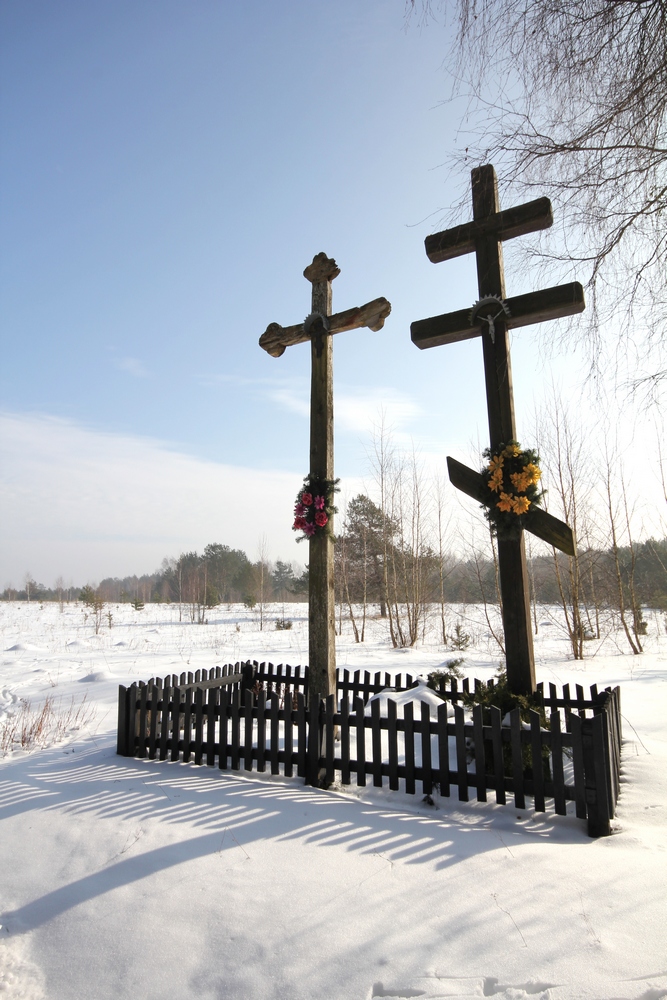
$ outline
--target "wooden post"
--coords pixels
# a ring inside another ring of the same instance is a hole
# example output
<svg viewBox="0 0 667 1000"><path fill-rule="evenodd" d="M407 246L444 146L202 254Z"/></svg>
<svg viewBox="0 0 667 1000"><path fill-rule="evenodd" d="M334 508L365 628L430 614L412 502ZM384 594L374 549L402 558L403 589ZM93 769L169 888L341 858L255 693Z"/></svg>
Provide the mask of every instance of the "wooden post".
<svg viewBox="0 0 667 1000"><path fill-rule="evenodd" d="M427 238L425 245L428 258L437 263L475 251L480 302L470 310L461 310L411 324L412 341L422 349L481 336L482 340L490 442L492 451L516 439L509 341L509 328L580 313L585 307L583 290L577 282L506 300L501 241L551 226L553 219L550 202L544 198L501 212L495 170L490 164L472 170L473 221ZM517 539L497 539L508 684L515 693L527 694L535 691L535 671L524 538L522 531ZM574 537L567 525L541 511L527 529L570 554L574 554ZM492 501L480 475L448 457L450 478L457 487L489 507ZM480 315L475 307L482 306L482 300L495 304L493 317Z"/></svg>
<svg viewBox="0 0 667 1000"><path fill-rule="evenodd" d="M331 282L341 273L335 261L320 252L303 272L312 285L311 313L304 322L287 328L272 322L259 340L260 346L274 357L279 358L289 346L311 341L310 477L327 480L334 480L333 443L333 405L332 338L334 334L364 327L379 332L392 308L388 300L382 297L333 315ZM311 703L318 704L320 699L336 693L334 575L333 570L333 521L331 517L326 533L319 531L309 541L309 671L308 698Z"/></svg>
<svg viewBox="0 0 667 1000"><path fill-rule="evenodd" d="M536 682L530 612L529 589L523 532L518 541L498 539L498 556L500 583L503 602L503 623L507 670L513 691L527 695L535 690ZM496 320L493 339L487 332L482 337L490 445L495 450L499 445L516 439L508 326L501 317ZM491 295L505 299L505 287L502 248L496 234L491 233L475 241L479 297ZM500 211L496 174L492 167L480 167L472 171L473 220L477 221Z"/></svg>
<svg viewBox="0 0 667 1000"><path fill-rule="evenodd" d="M332 282L340 272L334 261L320 254L304 272L304 276L312 283L311 384L310 437L310 476L333 481L334 475L333 424L333 339L317 316L326 318L332 315ZM333 517L328 524L329 531L319 532L309 540L309 698L318 702L336 690Z"/></svg>

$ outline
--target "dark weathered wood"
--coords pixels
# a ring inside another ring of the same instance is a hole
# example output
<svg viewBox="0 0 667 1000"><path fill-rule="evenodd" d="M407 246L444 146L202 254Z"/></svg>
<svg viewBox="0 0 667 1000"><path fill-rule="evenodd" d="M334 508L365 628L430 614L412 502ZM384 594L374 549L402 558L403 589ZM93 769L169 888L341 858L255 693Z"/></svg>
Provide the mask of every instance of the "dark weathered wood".
<svg viewBox="0 0 667 1000"><path fill-rule="evenodd" d="M170 720L169 713L169 708L171 693L171 688L168 683L162 687L161 696L161 713L160 730L159 759L162 761L167 759L168 752L167 748L169 735L169 724Z"/></svg>
<svg viewBox="0 0 667 1000"><path fill-rule="evenodd" d="M539 713L531 710L529 714L531 729L531 759L532 765L534 805L535 811L545 812L544 777L542 750L542 744L541 722Z"/></svg>
<svg viewBox="0 0 667 1000"><path fill-rule="evenodd" d="M468 801L467 753L465 739L465 728L464 711L461 705L455 705L454 708L457 769L458 793L459 801Z"/></svg>
<svg viewBox="0 0 667 1000"><path fill-rule="evenodd" d="M483 710L481 704L476 704L473 709L473 721L475 756L476 784L476 795L478 801L486 801L486 773L485 751L483 733L483 721L482 716Z"/></svg>
<svg viewBox="0 0 667 1000"><path fill-rule="evenodd" d="M502 727L502 714L500 709L496 706L491 706L490 709L492 733L492 739L494 766L494 774L496 802L503 805L506 803L503 750Z"/></svg>
<svg viewBox="0 0 667 1000"><path fill-rule="evenodd" d="M421 701L421 740L422 762L422 790L424 795L430 795L433 790L432 757L431 752L430 715L430 706L427 702Z"/></svg>
<svg viewBox="0 0 667 1000"><path fill-rule="evenodd" d="M223 687L220 691L219 718L219 769L223 770L227 769L227 764L229 755L228 724L229 712L230 692L229 688Z"/></svg>
<svg viewBox="0 0 667 1000"><path fill-rule="evenodd" d="M543 197L516 207L493 213L488 216L426 237L425 242L426 253L431 262L438 263L473 252L478 239L489 236L495 237L499 242L548 228L553 224L553 216L551 204L548 198Z"/></svg>
<svg viewBox="0 0 667 1000"><path fill-rule="evenodd" d="M516 708L510 712L510 726L512 769L512 777L515 808L525 809L524 777L523 768L520 709Z"/></svg>
<svg viewBox="0 0 667 1000"><path fill-rule="evenodd" d="M326 699L325 734L325 757L326 759L324 781L327 788L335 781L334 759L335 755L334 728L335 694L330 694Z"/></svg>
<svg viewBox="0 0 667 1000"><path fill-rule="evenodd" d="M372 746L373 785L377 787L382 787L382 751L381 736L380 713L380 703L378 699L371 703L371 722Z"/></svg>
<svg viewBox="0 0 667 1000"><path fill-rule="evenodd" d="M233 692L230 710L231 722L231 770L240 770L240 692L237 687Z"/></svg>
<svg viewBox="0 0 667 1000"><path fill-rule="evenodd" d="M531 522L525 530L569 555L574 555L576 551L575 535L570 527L538 506L531 504ZM485 506L491 506L494 499L487 487L481 474L448 456L447 461L449 479L455 487Z"/></svg>
<svg viewBox="0 0 667 1000"><path fill-rule="evenodd" d="M438 706L438 755L439 777L439 788L441 796L450 796L449 762L449 744L447 714L447 704Z"/></svg>
<svg viewBox="0 0 667 1000"><path fill-rule="evenodd" d="M405 790L407 794L415 794L415 754L414 729L413 702L409 701L404 704L404 741L405 763Z"/></svg>
<svg viewBox="0 0 667 1000"><path fill-rule="evenodd" d="M256 753L257 761L257 772L265 772L266 734L266 717L265 713L267 700L266 695L266 691L262 690L257 694L257 749Z"/></svg>
<svg viewBox="0 0 667 1000"><path fill-rule="evenodd" d="M216 735L216 715L217 703L219 696L219 689L213 688L209 688L207 692L206 707L206 760L207 766L211 767L215 765Z"/></svg>
<svg viewBox="0 0 667 1000"><path fill-rule="evenodd" d="M280 697L275 691L270 700L270 764L271 774L280 774L279 747ZM291 706L286 705L284 711L285 720L287 719L287 715L291 713ZM287 758L285 754L285 772L287 769Z"/></svg>
<svg viewBox="0 0 667 1000"><path fill-rule="evenodd" d="M299 692L297 698L297 775L307 781L307 732L306 699L303 693Z"/></svg>
<svg viewBox="0 0 667 1000"><path fill-rule="evenodd" d="M490 164L472 170L473 223L439 235L429 246L430 258L437 261L475 250L479 300L495 297L506 302L501 240L550 224L550 210L546 200L500 213L496 172ZM509 327L574 313L584 308L582 287L575 284L517 297L509 308L512 316L508 317L500 306L488 322L478 324L482 340L490 445L493 450L516 438L509 340ZM513 692L522 694L531 693L536 687L525 548L522 534L518 541L499 541L498 558L508 683ZM424 347L469 337L472 326L462 310L457 313L413 324L413 341Z"/></svg>
<svg viewBox="0 0 667 1000"><path fill-rule="evenodd" d="M194 764L201 765L203 757L203 744L204 740L203 736L204 698L204 691L200 688L195 689L195 731Z"/></svg>
<svg viewBox="0 0 667 1000"><path fill-rule="evenodd" d="M609 770L607 720L605 711L595 714L592 720L593 752L595 775L595 781L598 804L598 823L603 824L605 829L611 832L610 821L613 815L613 810L611 796L611 780Z"/></svg>
<svg viewBox="0 0 667 1000"><path fill-rule="evenodd" d="M367 328L374 332L379 332L391 311L391 305L385 297L379 297L359 307L354 307L329 317L328 331L329 335L361 328ZM273 357L281 357L287 347L307 342L311 339L302 322L285 328L277 323L271 323L259 340L259 345Z"/></svg>
<svg viewBox="0 0 667 1000"><path fill-rule="evenodd" d="M504 300L510 315L503 318L508 330L579 314L585 310L585 297L582 285L578 281L508 298ZM479 320L471 321L471 307L413 322L410 327L412 342L421 350L469 340L480 336L487 330L487 324Z"/></svg>
<svg viewBox="0 0 667 1000"><path fill-rule="evenodd" d="M582 720L580 715L573 715L571 721L572 746L576 817L585 820L587 815L583 749L582 740Z"/></svg>
<svg viewBox="0 0 667 1000"><path fill-rule="evenodd" d="M359 697L354 699L354 703L356 726L356 756L357 786L366 786L366 763L365 740L365 708L363 699Z"/></svg>
<svg viewBox="0 0 667 1000"><path fill-rule="evenodd" d="M119 685L118 702L117 731L117 755L129 756L128 710L128 689L123 685Z"/></svg>
<svg viewBox="0 0 667 1000"><path fill-rule="evenodd" d="M319 532L309 540L309 699L317 701L336 691L335 649L335 601L333 577L333 523L329 523L327 532ZM321 479L334 480L333 412L333 339L324 333L314 333L311 340L310 452L310 475ZM331 280L319 281L312 278L312 313L327 317L331 315L332 292ZM335 262L322 255L317 255L322 258L319 270L313 265L316 273L333 273Z"/></svg>
<svg viewBox="0 0 667 1000"><path fill-rule="evenodd" d="M253 695L251 690L245 690L244 719L244 769L252 772L253 762Z"/></svg>
<svg viewBox="0 0 667 1000"><path fill-rule="evenodd" d="M321 703L311 697L308 708L308 735L306 783L318 787L320 783L319 768L319 763L321 744L321 730L319 722Z"/></svg>
<svg viewBox="0 0 667 1000"><path fill-rule="evenodd" d="M171 761L177 761L179 757L180 729L180 716L181 690L179 686L174 686L172 690L171 709L171 748L170 757Z"/></svg>
<svg viewBox="0 0 667 1000"><path fill-rule="evenodd" d="M392 790L398 790L399 786L398 765L398 741L397 718L397 706L395 700L389 699L387 703L387 726L388 748L388 766L389 788Z"/></svg>
<svg viewBox="0 0 667 1000"><path fill-rule="evenodd" d="M555 812L560 815L566 815L566 804L563 762L563 751L560 714L558 711L553 711L550 717L551 741L551 759L552 777L554 792L554 804Z"/></svg>
<svg viewBox="0 0 667 1000"><path fill-rule="evenodd" d="M194 693L192 687L188 686L183 693L184 702L183 739L182 760L188 763L191 757L192 745L192 720L193 698Z"/></svg>
<svg viewBox="0 0 667 1000"><path fill-rule="evenodd" d="M284 709L284 773L287 778L293 776L293 711L293 700L292 689L286 690Z"/></svg>
<svg viewBox="0 0 667 1000"><path fill-rule="evenodd" d="M148 687L145 685L141 687L139 709L139 738L138 751L136 755L140 758L146 758L146 743L147 721L147 697Z"/></svg>
<svg viewBox="0 0 667 1000"><path fill-rule="evenodd" d="M304 323L286 328L274 323L270 325L260 339L260 345L274 357L279 357L289 345L310 341L311 347L310 469L310 476L326 480L334 480L333 449L333 333L367 326L374 330L381 329L392 307L384 297L332 316L332 281L341 273L335 261L321 252L304 271L304 276L312 285L311 314ZM331 518L327 532L319 532L309 540L309 700L315 702L336 692L335 651L335 609L333 575L333 524Z"/></svg>
<svg viewBox="0 0 667 1000"><path fill-rule="evenodd" d="M341 701L340 714L340 746L341 768L341 783L348 786L351 782L350 757L350 703L346 694Z"/></svg>

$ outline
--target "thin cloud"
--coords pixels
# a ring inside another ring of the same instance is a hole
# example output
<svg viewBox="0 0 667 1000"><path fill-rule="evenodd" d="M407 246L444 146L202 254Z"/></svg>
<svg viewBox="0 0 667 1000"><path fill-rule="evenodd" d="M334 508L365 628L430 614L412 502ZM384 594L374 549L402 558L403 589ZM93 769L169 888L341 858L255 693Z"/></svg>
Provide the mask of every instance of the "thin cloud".
<svg viewBox="0 0 667 1000"><path fill-rule="evenodd" d="M38 579L47 584L61 574L78 580L153 570L163 558L216 541L245 550L251 558L263 533L270 541L270 556L304 561L304 553L296 547L291 527L292 508L298 483L292 474L278 470L258 470L201 460L170 448L166 443L147 438L91 430L73 422L44 415L0 414L0 523L1 527L0 584L21 580L28 566Z"/></svg>
<svg viewBox="0 0 667 1000"><path fill-rule="evenodd" d="M116 367L120 370L126 372L135 378L141 379L150 378L151 374L139 359L132 357L125 357L116 361Z"/></svg>

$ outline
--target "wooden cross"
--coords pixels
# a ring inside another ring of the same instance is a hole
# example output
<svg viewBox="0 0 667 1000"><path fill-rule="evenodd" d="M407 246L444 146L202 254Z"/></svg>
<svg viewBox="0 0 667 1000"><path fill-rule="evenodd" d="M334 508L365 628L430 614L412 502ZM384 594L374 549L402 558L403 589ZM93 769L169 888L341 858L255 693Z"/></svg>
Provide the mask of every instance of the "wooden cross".
<svg viewBox="0 0 667 1000"><path fill-rule="evenodd" d="M335 261L321 252L304 271L304 276L312 285L312 312L303 323L285 328L276 323L270 324L259 340L260 345L273 357L281 357L287 346L311 341L310 477L334 480L332 334L366 326L374 331L380 330L391 310L391 304L382 296L360 307L332 315L332 282L340 272ZM332 533L328 531L318 533L309 539L309 698L322 698L336 691L334 566Z"/></svg>
<svg viewBox="0 0 667 1000"><path fill-rule="evenodd" d="M434 264L475 251L480 302L474 307L415 322L411 326L411 339L421 349L482 336L490 442L491 450L516 438L508 329L581 313L585 307L583 288L576 282L506 299L501 241L550 227L553 222L551 204L546 197L504 211L500 210L496 174L492 165L472 169L473 221L428 237L425 241L426 254ZM524 540L522 532L518 540L497 539L508 683L517 694L535 691L535 673ZM527 530L572 556L575 551L575 541L570 527L533 505L532 522ZM447 461L450 480L459 489L488 507L494 501L480 474L449 457Z"/></svg>

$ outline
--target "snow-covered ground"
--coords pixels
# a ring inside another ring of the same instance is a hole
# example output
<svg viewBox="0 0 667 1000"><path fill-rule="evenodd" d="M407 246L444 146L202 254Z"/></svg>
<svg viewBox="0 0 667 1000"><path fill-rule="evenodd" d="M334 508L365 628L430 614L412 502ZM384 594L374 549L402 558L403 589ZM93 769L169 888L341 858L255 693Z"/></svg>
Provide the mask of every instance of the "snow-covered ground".
<svg viewBox="0 0 667 1000"><path fill-rule="evenodd" d="M667 641L664 618L651 614L644 655L623 655L620 636L587 645L595 655L578 664L568 658L567 642L555 623L545 624L535 640L538 680L621 686L624 723L623 782L613 837L591 841L581 820L506 807L436 797L435 809L415 797L369 788L327 793L306 787L298 780L220 771L187 764L128 759L115 756L117 684L250 658L295 664L307 661L306 607L287 605L295 626L289 631L273 630L283 607L271 607L261 633L257 613L238 606L211 611L207 626L178 621L178 608L151 605L136 613L130 606L113 607L98 636L80 606L0 604L0 731L25 698L35 708L50 695L62 710L86 696L92 710L83 726L56 744L29 753L17 749L0 760L0 997L53 1000L190 1000L369 1000L374 997L477 997L619 1000L656 1000L667 995ZM338 644L338 665L424 674L455 655L464 655L466 674L487 678L495 672L499 657L483 626L468 626L475 643L462 654L443 649L433 637L414 650L392 650L381 623L371 622L367 643L356 645L346 626Z"/></svg>

